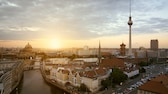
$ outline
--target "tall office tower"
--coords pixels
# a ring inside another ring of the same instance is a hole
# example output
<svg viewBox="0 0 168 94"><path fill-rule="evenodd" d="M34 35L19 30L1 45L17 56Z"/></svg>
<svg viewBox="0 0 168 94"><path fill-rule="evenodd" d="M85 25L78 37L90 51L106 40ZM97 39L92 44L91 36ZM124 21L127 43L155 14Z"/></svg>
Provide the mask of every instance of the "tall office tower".
<svg viewBox="0 0 168 94"><path fill-rule="evenodd" d="M132 53L132 46L131 33L131 27L133 24L133 22L131 18L132 18L131 15L131 0L130 1L130 14L128 23L129 27L129 48L128 55L130 56L134 55Z"/></svg>
<svg viewBox="0 0 168 94"><path fill-rule="evenodd" d="M150 46L151 50L158 50L158 40L157 39L153 39L152 41L151 39Z"/></svg>

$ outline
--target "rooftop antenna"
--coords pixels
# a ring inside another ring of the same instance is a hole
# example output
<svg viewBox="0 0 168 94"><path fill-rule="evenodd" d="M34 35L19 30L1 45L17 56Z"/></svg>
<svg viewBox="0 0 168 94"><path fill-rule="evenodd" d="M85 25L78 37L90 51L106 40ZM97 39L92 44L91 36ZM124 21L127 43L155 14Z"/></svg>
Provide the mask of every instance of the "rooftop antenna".
<svg viewBox="0 0 168 94"><path fill-rule="evenodd" d="M129 8L130 16L131 18L131 0L130 0L130 4Z"/></svg>

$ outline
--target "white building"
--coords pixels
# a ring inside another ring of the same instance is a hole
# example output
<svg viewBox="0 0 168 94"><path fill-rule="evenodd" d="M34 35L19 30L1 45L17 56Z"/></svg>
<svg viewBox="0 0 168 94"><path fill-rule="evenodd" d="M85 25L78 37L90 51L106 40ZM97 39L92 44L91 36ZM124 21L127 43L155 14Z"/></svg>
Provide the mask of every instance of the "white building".
<svg viewBox="0 0 168 94"><path fill-rule="evenodd" d="M125 73L128 77L129 78L139 74L139 69L135 69L137 70L128 71L124 71L124 75Z"/></svg>
<svg viewBox="0 0 168 94"><path fill-rule="evenodd" d="M158 57L158 51L155 51L149 50L148 49L147 54L149 58L154 58Z"/></svg>
<svg viewBox="0 0 168 94"><path fill-rule="evenodd" d="M75 61L79 61L79 60L90 63L96 62L94 63L98 62L98 58L77 58L73 60Z"/></svg>
<svg viewBox="0 0 168 94"><path fill-rule="evenodd" d="M98 53L97 49L89 49L89 47L88 46L84 46L84 48L80 50L78 50L77 54L80 56L87 56L94 55L98 55Z"/></svg>
<svg viewBox="0 0 168 94"><path fill-rule="evenodd" d="M69 63L70 59L66 58L50 58L46 60L43 62L43 69L47 70L48 71L52 69L55 65L64 65Z"/></svg>
<svg viewBox="0 0 168 94"><path fill-rule="evenodd" d="M82 83L83 83L89 88L91 92L95 92L95 91L99 90L100 86L99 88L99 79L95 78L82 77Z"/></svg>
<svg viewBox="0 0 168 94"><path fill-rule="evenodd" d="M159 58L166 58L167 54L166 50L162 49L163 50L159 50L158 53Z"/></svg>
<svg viewBox="0 0 168 94"><path fill-rule="evenodd" d="M64 64L69 64L67 63L71 60L67 58L50 58L46 60L46 64L59 64L63 65Z"/></svg>
<svg viewBox="0 0 168 94"><path fill-rule="evenodd" d="M0 77L0 88L1 94L10 94L15 87L16 89L16 87L19 83L23 75L23 73L24 65L22 61L7 61L9 62L5 61L1 61L0 63L0 67L1 65L4 66L0 68L1 72L0 73L1 74ZM9 67L10 66L12 67Z"/></svg>
<svg viewBox="0 0 168 94"><path fill-rule="evenodd" d="M125 73L128 77L129 78L139 74L139 70L136 66L136 65L131 63L125 62L123 63L127 66L126 67L124 71L124 75Z"/></svg>
<svg viewBox="0 0 168 94"><path fill-rule="evenodd" d="M144 50L138 50L136 52L137 54L137 58L146 58L147 56L146 51Z"/></svg>
<svg viewBox="0 0 168 94"><path fill-rule="evenodd" d="M100 89L101 85L101 81L105 79L109 76L112 71L113 70L108 70L101 68L93 68L93 69L88 71L82 70L76 70L73 68L57 67L59 68L52 68L50 72L50 79L57 81L57 82L65 85L68 81L69 82L74 86L79 86L83 83L84 84L88 87L91 92L94 92Z"/></svg>

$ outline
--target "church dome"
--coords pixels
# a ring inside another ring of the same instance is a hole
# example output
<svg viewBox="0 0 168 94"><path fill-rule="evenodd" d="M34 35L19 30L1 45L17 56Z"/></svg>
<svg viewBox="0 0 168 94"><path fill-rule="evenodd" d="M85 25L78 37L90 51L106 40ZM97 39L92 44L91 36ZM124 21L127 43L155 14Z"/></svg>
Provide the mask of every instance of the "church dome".
<svg viewBox="0 0 168 94"><path fill-rule="evenodd" d="M24 49L32 49L32 46L28 43L25 47Z"/></svg>
<svg viewBox="0 0 168 94"><path fill-rule="evenodd" d="M32 48L33 49L31 45L28 43L27 44L24 48L23 51L26 52L32 52Z"/></svg>

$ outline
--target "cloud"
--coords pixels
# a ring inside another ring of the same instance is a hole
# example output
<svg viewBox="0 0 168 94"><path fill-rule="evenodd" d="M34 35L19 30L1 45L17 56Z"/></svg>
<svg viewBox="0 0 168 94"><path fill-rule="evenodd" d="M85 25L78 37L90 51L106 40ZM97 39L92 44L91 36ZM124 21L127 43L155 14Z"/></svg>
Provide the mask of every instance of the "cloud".
<svg viewBox="0 0 168 94"><path fill-rule="evenodd" d="M17 4L10 2L6 0L7 1L0 1L0 7L19 7Z"/></svg>
<svg viewBox="0 0 168 94"><path fill-rule="evenodd" d="M138 23L137 27L133 28L134 33L137 34L146 34L157 33L161 33L168 32L168 19L166 18L151 18L149 19L143 20L139 20L137 21Z"/></svg>
<svg viewBox="0 0 168 94"><path fill-rule="evenodd" d="M1 19L0 28L0 39L22 39L20 40L35 39L41 37L57 37L73 39L86 39L97 38L103 36L118 36L122 34L128 34L128 27L127 23L129 14L129 0L6 0L4 1L0 1L0 21ZM133 18L133 23L134 21L133 28L134 32L138 34L148 33L149 31L157 33L163 32L167 32L167 19L165 19L163 15L160 16L154 15L161 7L163 11L160 11L161 15L167 7L166 8L165 0L151 0L153 1L139 0L141 1L132 0Z"/></svg>
<svg viewBox="0 0 168 94"><path fill-rule="evenodd" d="M40 33L39 30L39 28L35 27L0 27L0 29L1 35L0 33L1 40L19 40L19 39L23 40L27 40L31 39L38 38L38 34Z"/></svg>

